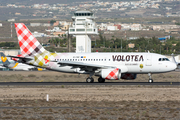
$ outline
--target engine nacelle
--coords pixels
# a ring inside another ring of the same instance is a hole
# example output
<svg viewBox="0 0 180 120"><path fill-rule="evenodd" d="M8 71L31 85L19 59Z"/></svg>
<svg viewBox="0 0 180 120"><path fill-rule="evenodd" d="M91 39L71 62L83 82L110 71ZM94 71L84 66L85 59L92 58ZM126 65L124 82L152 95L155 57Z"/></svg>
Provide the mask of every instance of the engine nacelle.
<svg viewBox="0 0 180 120"><path fill-rule="evenodd" d="M125 73L121 74L121 79L132 80L136 79L137 75L138 74L128 73Z"/></svg>
<svg viewBox="0 0 180 120"><path fill-rule="evenodd" d="M119 80L121 77L121 72L119 68L115 68L117 69L102 69L101 72L101 77L105 79L112 80Z"/></svg>

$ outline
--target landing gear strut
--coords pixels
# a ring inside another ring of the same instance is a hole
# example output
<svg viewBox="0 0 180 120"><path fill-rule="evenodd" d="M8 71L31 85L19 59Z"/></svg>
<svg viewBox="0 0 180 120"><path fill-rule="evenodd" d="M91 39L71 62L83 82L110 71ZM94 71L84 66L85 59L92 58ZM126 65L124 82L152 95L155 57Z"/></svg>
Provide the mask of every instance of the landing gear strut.
<svg viewBox="0 0 180 120"><path fill-rule="evenodd" d="M89 76L86 80L87 83L93 83L94 81L95 80L91 77L94 75L94 72L91 72L89 75Z"/></svg>
<svg viewBox="0 0 180 120"><path fill-rule="evenodd" d="M152 74L150 73L148 73L149 79L148 83L149 81L149 83L153 83Z"/></svg>
<svg viewBox="0 0 180 120"><path fill-rule="evenodd" d="M104 83L105 81L105 79L101 77L99 77L98 80L99 83Z"/></svg>

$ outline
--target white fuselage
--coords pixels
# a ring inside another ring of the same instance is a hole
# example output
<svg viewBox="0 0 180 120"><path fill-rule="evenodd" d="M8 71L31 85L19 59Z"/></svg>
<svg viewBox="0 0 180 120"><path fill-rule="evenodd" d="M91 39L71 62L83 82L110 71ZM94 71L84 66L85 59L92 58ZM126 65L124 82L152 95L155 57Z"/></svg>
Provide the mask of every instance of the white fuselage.
<svg viewBox="0 0 180 120"><path fill-rule="evenodd" d="M58 53L56 54L58 55L49 61L54 60L58 62L49 62L46 66L47 69L49 69L62 72L84 73L87 73L84 71L79 71L81 70L77 67L69 66L58 64L59 61L65 61L76 62L94 65L94 66L98 65L105 66L110 66L121 69L121 73L135 73L139 74L150 73L160 73L167 72L175 70L176 66L176 64L168 60L167 57L164 56L159 54L151 53L133 53L125 52L123 53Z"/></svg>

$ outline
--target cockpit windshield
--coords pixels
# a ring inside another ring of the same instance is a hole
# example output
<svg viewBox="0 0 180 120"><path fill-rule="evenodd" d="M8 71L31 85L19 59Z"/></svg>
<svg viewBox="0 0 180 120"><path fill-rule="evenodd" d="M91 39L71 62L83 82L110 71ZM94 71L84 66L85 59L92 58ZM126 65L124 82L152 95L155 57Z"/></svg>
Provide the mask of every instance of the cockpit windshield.
<svg viewBox="0 0 180 120"><path fill-rule="evenodd" d="M171 61L167 58L159 58L159 61Z"/></svg>

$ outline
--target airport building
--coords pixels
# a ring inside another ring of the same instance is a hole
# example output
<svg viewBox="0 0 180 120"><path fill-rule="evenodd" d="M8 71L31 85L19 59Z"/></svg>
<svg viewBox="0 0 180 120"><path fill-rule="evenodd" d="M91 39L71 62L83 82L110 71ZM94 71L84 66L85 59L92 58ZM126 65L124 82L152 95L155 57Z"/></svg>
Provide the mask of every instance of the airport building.
<svg viewBox="0 0 180 120"><path fill-rule="evenodd" d="M77 54L79 52L91 52L91 39L89 35L97 35L98 33L98 29L94 20L95 20L95 16L94 16L93 12L89 11L76 11L72 17L73 23L71 27L69 27L69 34L77 36L76 37L76 50Z"/></svg>

